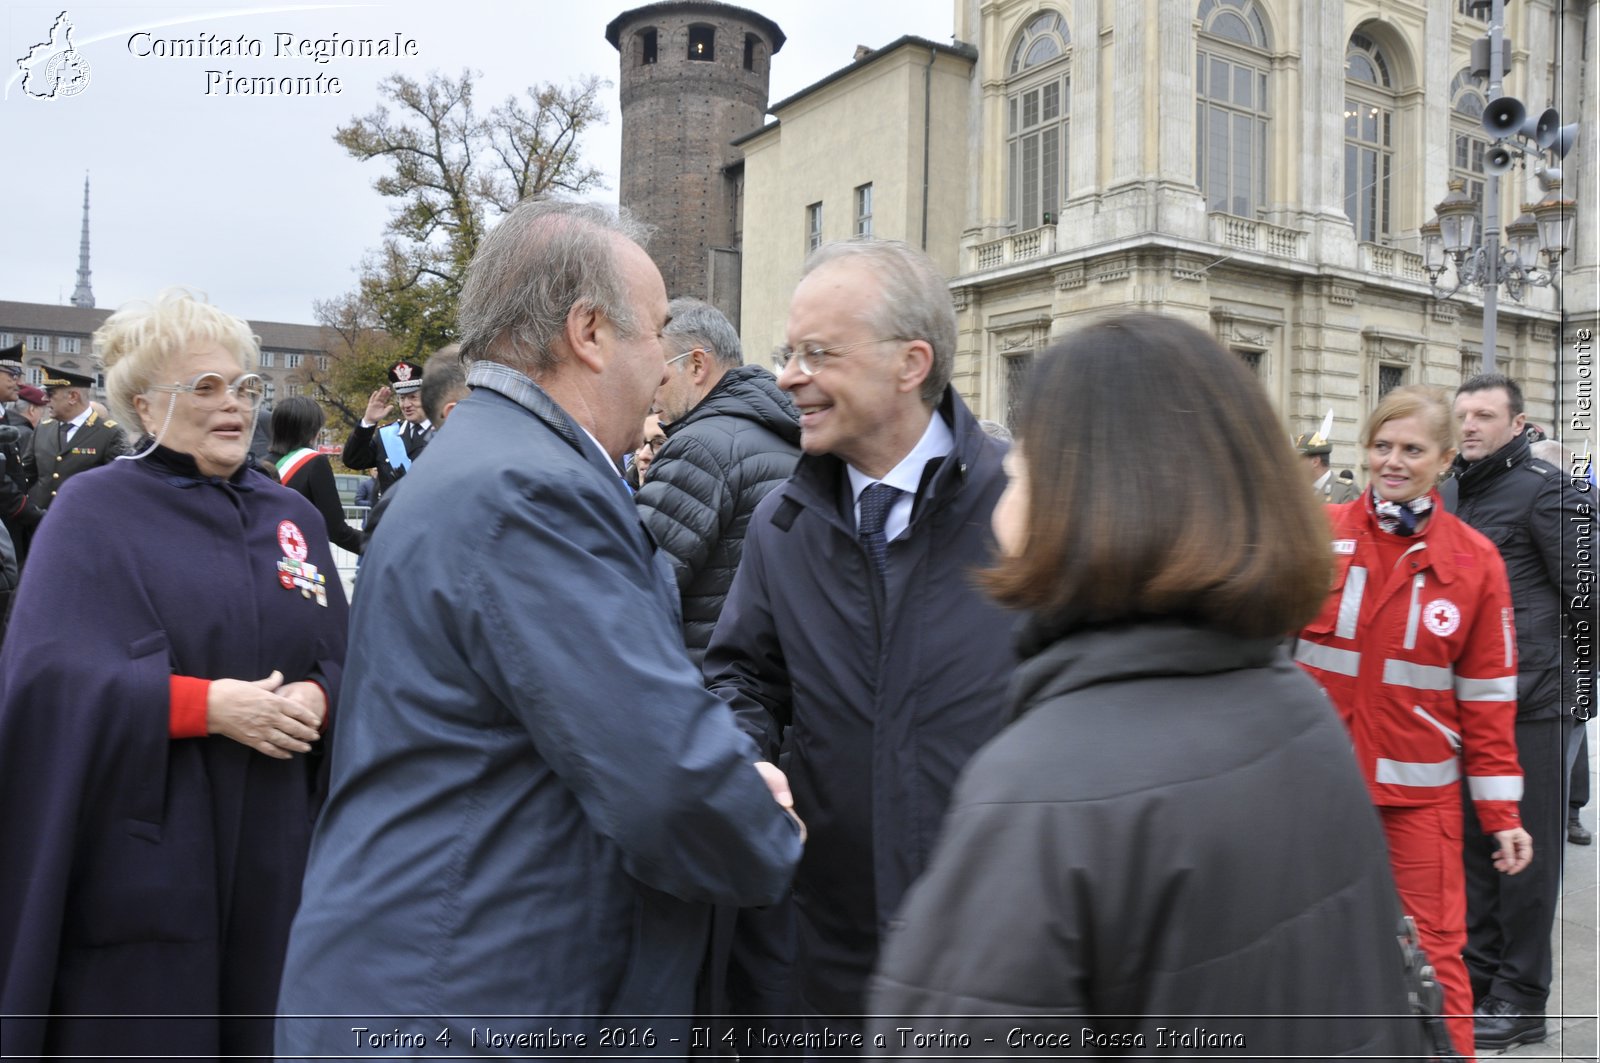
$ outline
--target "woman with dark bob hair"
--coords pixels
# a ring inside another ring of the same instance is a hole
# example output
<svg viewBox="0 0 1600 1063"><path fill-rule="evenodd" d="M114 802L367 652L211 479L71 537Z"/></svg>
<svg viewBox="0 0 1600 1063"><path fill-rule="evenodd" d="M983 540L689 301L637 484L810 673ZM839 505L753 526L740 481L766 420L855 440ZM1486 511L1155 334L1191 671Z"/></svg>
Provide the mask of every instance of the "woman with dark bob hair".
<svg viewBox="0 0 1600 1063"><path fill-rule="evenodd" d="M930 868L909 894L880 962L871 1009L892 1046L897 1025L966 1036L972 1052L1184 1054L1273 1057L1404 1056L1420 1051L1420 1025L1410 1017L1396 933L1401 919L1379 826L1338 718L1318 688L1289 659L1284 638L1316 613L1329 585L1327 534L1278 420L1252 374L1204 333L1174 319L1139 313L1088 326L1042 354L1007 462L1011 483L992 514L1000 561L980 576L997 600L1022 612L1011 724L973 757L956 788Z"/></svg>
<svg viewBox="0 0 1600 1063"><path fill-rule="evenodd" d="M275 466L281 483L305 496L321 513L330 541L335 545L357 554L362 552L362 532L346 523L330 460L314 449L314 443L325 422L324 410L315 400L303 396L292 396L277 404L271 412L269 457Z"/></svg>

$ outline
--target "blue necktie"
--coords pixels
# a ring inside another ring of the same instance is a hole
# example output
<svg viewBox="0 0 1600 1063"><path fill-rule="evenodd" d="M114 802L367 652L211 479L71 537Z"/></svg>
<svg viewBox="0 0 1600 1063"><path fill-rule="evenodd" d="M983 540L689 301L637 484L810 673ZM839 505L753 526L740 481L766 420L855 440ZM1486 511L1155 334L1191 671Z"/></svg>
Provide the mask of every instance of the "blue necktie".
<svg viewBox="0 0 1600 1063"><path fill-rule="evenodd" d="M887 543L884 532L887 515L897 497L902 493L899 489L883 483L872 483L862 493L859 500L860 515L858 525L858 537L867 548L880 581L885 579L887 567Z"/></svg>

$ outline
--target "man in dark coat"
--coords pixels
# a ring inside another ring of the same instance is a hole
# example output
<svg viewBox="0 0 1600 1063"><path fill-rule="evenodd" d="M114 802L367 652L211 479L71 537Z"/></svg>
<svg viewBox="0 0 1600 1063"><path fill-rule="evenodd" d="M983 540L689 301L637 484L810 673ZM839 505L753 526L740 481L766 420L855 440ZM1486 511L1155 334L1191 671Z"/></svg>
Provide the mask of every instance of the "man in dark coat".
<svg viewBox="0 0 1600 1063"><path fill-rule="evenodd" d="M23 440L23 449L25 453L34 425L27 417L11 408L11 404L19 398L24 368L21 358L23 351L21 343L0 350L0 424L6 424L26 431L28 438Z"/></svg>
<svg viewBox="0 0 1600 1063"><path fill-rule="evenodd" d="M659 273L626 225L599 206L528 199L498 224L471 264L459 313L470 395L406 481L365 558L354 616L329 804L318 824L282 982L277 1050L284 1057L349 1055L353 1025L387 1033L397 1013L435 1017L404 1026L436 1045L484 1051L486 1027L519 1034L534 1027L549 1055L688 1054L695 976L705 949L709 904L768 904L784 894L800 851L800 826L778 803L788 787L703 685L680 644L673 587L617 471L666 372L660 338L668 303ZM483 1020L481 1016L540 1016L538 1024Z"/></svg>
<svg viewBox="0 0 1600 1063"><path fill-rule="evenodd" d="M991 511L1004 486L1003 445L987 436L950 385L956 324L945 284L926 257L903 243L873 241L827 245L813 256L793 297L787 324L789 350L779 381L800 410L802 456L793 478L763 499L750 524L742 561L705 658L707 680L771 757L785 756L798 810L812 830L794 889L800 924L799 991L810 1034L858 1027L864 990L881 939L907 888L927 864L950 790L965 761L1001 727L1005 684L1013 665L1009 617L977 590L970 573L992 555Z"/></svg>
<svg viewBox="0 0 1600 1063"><path fill-rule="evenodd" d="M42 512L29 498L25 457L29 452L34 431L32 423L26 416L12 409L11 404L21 396L23 366L21 362L22 344L0 350L0 443L0 522L8 533L13 564L20 565L33 527L42 516Z"/></svg>
<svg viewBox="0 0 1600 1063"><path fill-rule="evenodd" d="M1464 955L1477 1004L1473 1033L1479 1049L1498 1049L1545 1039L1545 1006L1553 974L1551 937L1560 896L1562 857L1567 821L1566 786L1577 741L1568 714L1593 693L1579 688L1580 670L1588 667L1572 636L1595 622L1584 570L1575 560L1593 548L1593 497L1570 479L1569 472L1530 456L1521 388L1501 374L1483 374L1462 383L1454 405L1462 436L1455 471L1454 513L1495 544L1505 564L1513 600L1518 672L1516 744L1524 782L1520 816L1533 841L1534 861L1517 876L1498 875L1490 861L1495 840L1479 831L1471 799L1465 801L1465 865L1468 901L1468 942Z"/></svg>
<svg viewBox="0 0 1600 1063"><path fill-rule="evenodd" d="M19 451L26 455L30 449L37 427L49 405L49 399L43 390L33 385L22 384L18 386L17 400L7 412L6 422L19 430Z"/></svg>
<svg viewBox="0 0 1600 1063"><path fill-rule="evenodd" d="M22 453L19 446L19 429L4 423L0 428L0 525L6 529L14 560L19 566L24 557L32 529L37 525L43 514L28 496Z"/></svg>
<svg viewBox="0 0 1600 1063"><path fill-rule="evenodd" d="M647 479L636 498L643 520L672 563L682 597L684 639L692 660L699 665L741 558L745 532L756 505L792 472L799 455L798 414L768 369L744 364L738 334L719 309L697 300L681 298L670 303L671 320L665 332L667 342L682 349L668 358L671 371L655 402L668 441L654 456Z"/></svg>
<svg viewBox="0 0 1600 1063"><path fill-rule="evenodd" d="M379 497L404 475L432 437L433 426L426 417L421 400L423 366L402 359L388 368L389 385L375 390L371 395L361 423L350 433L340 458L348 468L357 470L378 469ZM379 424L395 410L389 401L392 396L398 403L401 419L389 424Z"/></svg>
<svg viewBox="0 0 1600 1063"><path fill-rule="evenodd" d="M48 398L38 388L21 383L24 368L21 359L24 347L18 344L0 351L0 409L4 416L0 429L0 520L10 537L14 563L19 567L25 559L33 529L43 516L43 511L29 497L29 482L26 461L31 450L39 408L48 404ZM32 414L20 412L11 405L17 401L26 403Z"/></svg>
<svg viewBox="0 0 1600 1063"><path fill-rule="evenodd" d="M77 473L109 463L118 456L130 452L126 433L115 421L102 417L91 407L94 379L79 373L45 367L43 381L53 416L39 425L24 461L25 473L30 483L29 498L39 510L47 510L66 480Z"/></svg>

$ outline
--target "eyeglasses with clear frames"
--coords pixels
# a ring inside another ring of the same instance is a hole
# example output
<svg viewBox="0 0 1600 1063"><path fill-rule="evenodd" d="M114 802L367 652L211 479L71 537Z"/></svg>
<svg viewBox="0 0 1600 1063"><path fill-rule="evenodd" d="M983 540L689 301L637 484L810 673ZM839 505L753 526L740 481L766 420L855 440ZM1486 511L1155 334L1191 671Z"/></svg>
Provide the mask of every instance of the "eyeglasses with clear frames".
<svg viewBox="0 0 1600 1063"><path fill-rule="evenodd" d="M824 348L806 344L797 349L783 345L776 348L773 353L774 371L781 375L793 359L806 376L815 376L828 364L828 360L840 356L843 352L859 347L878 343L895 342L894 338L883 338Z"/></svg>
<svg viewBox="0 0 1600 1063"><path fill-rule="evenodd" d="M202 373L186 384L180 383L151 385L148 390L177 394L189 394L198 409L209 411L217 409L224 405L228 395L234 396L242 407L253 408L261 401L265 391L264 381L259 375L251 373L242 374L229 383L218 373Z"/></svg>
<svg viewBox="0 0 1600 1063"><path fill-rule="evenodd" d="M702 348L696 347L682 353L672 358L666 360L666 365L670 367L683 360L690 357L694 354L703 350Z"/></svg>

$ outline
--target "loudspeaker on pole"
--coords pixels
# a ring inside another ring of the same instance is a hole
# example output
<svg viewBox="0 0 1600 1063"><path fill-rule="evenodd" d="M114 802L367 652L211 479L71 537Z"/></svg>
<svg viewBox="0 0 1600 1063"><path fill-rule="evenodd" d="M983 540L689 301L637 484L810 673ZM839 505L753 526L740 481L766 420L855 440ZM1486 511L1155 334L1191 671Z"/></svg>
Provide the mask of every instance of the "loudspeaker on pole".
<svg viewBox="0 0 1600 1063"><path fill-rule="evenodd" d="M1512 97L1503 96L1487 104L1480 123L1488 133L1497 139L1512 135L1520 130L1526 118L1526 109L1520 101Z"/></svg>
<svg viewBox="0 0 1600 1063"><path fill-rule="evenodd" d="M1579 129L1579 123L1571 123L1559 128L1551 138L1550 144L1546 146L1548 150L1552 151L1558 159L1564 158L1575 144Z"/></svg>

